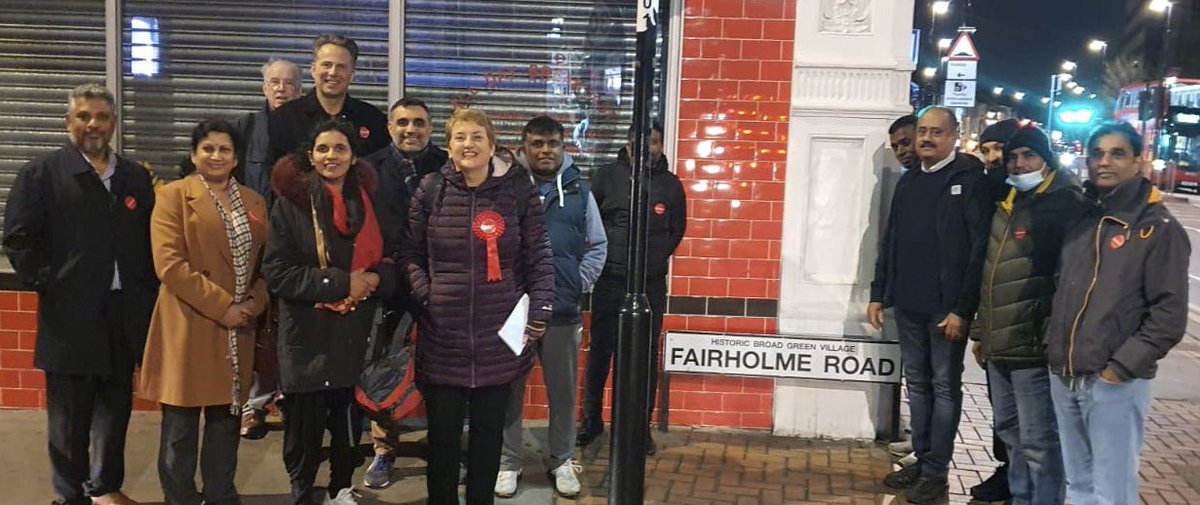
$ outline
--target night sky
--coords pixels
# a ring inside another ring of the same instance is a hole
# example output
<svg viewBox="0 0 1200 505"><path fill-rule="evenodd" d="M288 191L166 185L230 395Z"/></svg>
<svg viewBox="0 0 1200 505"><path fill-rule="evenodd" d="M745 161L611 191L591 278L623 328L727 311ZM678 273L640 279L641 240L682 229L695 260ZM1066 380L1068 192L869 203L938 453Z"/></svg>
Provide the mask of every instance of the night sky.
<svg viewBox="0 0 1200 505"><path fill-rule="evenodd" d="M981 100L990 98L992 88L998 85L1005 87L1003 103L1012 106L1011 92L1020 90L1028 93L1019 110L1024 116L1039 114L1040 98L1048 94L1050 74L1057 72L1062 61L1068 59L1078 63L1077 80L1087 88L1087 94L1100 91L1102 70L1100 55L1088 52L1087 44L1093 37L1109 42L1108 54L1111 59L1118 51L1125 24L1125 0L953 0L950 13L938 19L935 38L953 38L965 15L967 24L978 28L973 38L980 55L978 85ZM930 0L915 0L914 26L922 29L925 51L917 69L930 65L930 49L924 32L930 25Z"/></svg>

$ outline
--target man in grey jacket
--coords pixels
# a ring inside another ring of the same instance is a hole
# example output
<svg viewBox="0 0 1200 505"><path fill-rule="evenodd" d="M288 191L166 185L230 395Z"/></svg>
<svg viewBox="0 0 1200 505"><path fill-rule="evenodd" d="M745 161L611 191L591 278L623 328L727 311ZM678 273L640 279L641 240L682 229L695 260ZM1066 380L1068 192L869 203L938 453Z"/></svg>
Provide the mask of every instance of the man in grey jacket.
<svg viewBox="0 0 1200 505"><path fill-rule="evenodd" d="M1061 439L1070 501L1076 504L1138 504L1138 461L1157 363L1184 335L1188 310L1188 268L1191 246L1182 226L1162 204L1162 195L1143 177L1142 138L1128 123L1107 123L1094 130L1087 141L1088 196L1097 200L1100 206L1070 230L1064 238L1060 274L1045 339L1051 378L1051 392Z"/></svg>
<svg viewBox="0 0 1200 505"><path fill-rule="evenodd" d="M581 299L590 290L604 267L608 244L599 209L588 183L581 179L580 173L564 150L563 125L548 116L538 116L529 121L522 131L523 146L517 152L517 162L528 168L542 198L545 224L554 258L555 270L555 299L553 316L544 336L536 344L549 406L549 442L547 462L557 492L566 497L577 496L581 487L576 474L580 468L573 460L576 436L575 426L578 356L581 339L582 321ZM496 496L509 497L515 494L522 467L522 419L526 379L514 381L507 413L500 469L495 486Z"/></svg>
<svg viewBox="0 0 1200 505"><path fill-rule="evenodd" d="M267 199L268 204L273 201L270 184L270 167L266 165L268 156L269 142L268 122L270 112L287 102L299 96L302 90L302 74L296 63L277 57L272 57L261 68L262 78L262 91L266 102L260 109L242 114L235 119L234 123L246 144L244 149L245 159L241 168L244 173L239 174L239 183L246 185Z"/></svg>

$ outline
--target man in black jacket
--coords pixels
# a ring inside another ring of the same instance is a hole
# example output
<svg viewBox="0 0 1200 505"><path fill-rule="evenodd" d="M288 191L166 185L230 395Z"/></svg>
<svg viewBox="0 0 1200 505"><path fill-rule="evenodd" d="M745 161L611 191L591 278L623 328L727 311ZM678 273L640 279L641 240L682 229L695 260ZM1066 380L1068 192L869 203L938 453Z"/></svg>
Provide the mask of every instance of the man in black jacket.
<svg viewBox="0 0 1200 505"><path fill-rule="evenodd" d="M320 120L332 117L340 117L350 122L357 137L353 142L356 156L363 157L387 146L389 142L387 127L387 117L375 106L349 96L348 90L353 78L359 51L357 43L353 39L340 35L322 34L315 38L313 45L313 62L310 69L313 79L313 88L308 94L279 106L271 112L269 120L270 147L266 166L273 166L277 160L298 150L302 142L309 137L312 129Z"/></svg>
<svg viewBox="0 0 1200 505"><path fill-rule="evenodd" d="M631 206L630 195L632 164L630 160L634 131L630 129L630 142L618 153L618 162L600 168L592 179L592 191L599 208L608 241L608 248L604 268L592 294L591 339L586 370L584 416L577 438L578 445L587 446L603 432L602 409L604 385L608 377L618 329L618 314L626 292L627 261ZM646 253L646 292L652 313L651 356L655 366L650 372L648 415L653 412L656 396L659 341L666 304L666 284L670 258L683 238L686 226L686 203L682 183L669 169L662 151L663 131L661 124L654 123L650 139L651 169L649 211L647 216L648 242ZM653 440L648 434L647 446L649 455L655 452Z"/></svg>
<svg viewBox="0 0 1200 505"><path fill-rule="evenodd" d="M448 160L448 152L431 142L433 127L427 105L418 98L405 97L396 101L389 110L387 129L392 139L392 144L381 149L363 159L376 168L379 187L380 205L377 211L385 215L385 222L394 227L402 228L407 226L409 203L421 179L427 174L438 171ZM387 487L391 482L400 431L398 426L382 426L372 421L371 428L375 457L364 476L364 486L377 489ZM404 313L412 313L417 306L408 287L404 286L385 302L389 322L383 334L391 336ZM396 236L407 236L407 232L397 232Z"/></svg>
<svg viewBox="0 0 1200 505"><path fill-rule="evenodd" d="M1100 204L1065 236L1060 272L1046 335L1046 351L1051 373L1050 385L1064 456L1070 502L1075 503L1138 503L1138 459L1158 361L1183 338L1188 315L1188 266L1191 249L1185 230L1162 203L1162 195L1143 177L1142 138L1128 123L1107 123L1094 130L1087 141L1088 195Z"/></svg>
<svg viewBox="0 0 1200 505"><path fill-rule="evenodd" d="M935 502L948 494L947 476L962 406L961 378L968 326L978 306L980 276L986 247L987 222L993 208L981 164L975 157L955 152L959 125L952 111L937 106L923 111L917 122L917 154L922 163L919 169L906 172L896 187L890 217L880 249L867 312L868 322L877 329L881 328L884 307L894 306L910 403L913 445L919 463L888 475L883 482L891 488L905 489L908 502L922 504Z"/></svg>
<svg viewBox="0 0 1200 505"><path fill-rule="evenodd" d="M150 250L149 219L155 202L152 174L144 167L114 153L109 144L117 123L112 93L99 84L83 84L70 92L66 120L70 144L33 160L22 167L10 193L5 214L3 248L20 280L39 295L35 366L45 371L48 426L52 481L59 505L115 504L124 505L135 503L122 493L126 433L132 405L132 375L135 364L140 362L158 285Z"/></svg>
<svg viewBox="0 0 1200 505"><path fill-rule="evenodd" d="M1003 488L1015 504L1051 504L1064 502L1065 484L1061 450L1050 392L1050 380L1043 339L1054 290L1064 234L1091 209L1073 175L1059 167L1046 134L1033 125L1026 125L1008 137L1002 151L1007 162L1009 191L993 216L977 317L971 331L976 359L986 366L996 435L1006 444L1009 458L1007 480Z"/></svg>
<svg viewBox="0 0 1200 505"><path fill-rule="evenodd" d="M1008 170L1005 160L1005 145L1021 125L1016 118L1009 118L997 122L989 126L980 134L977 154L984 164L988 182L994 189L992 200L998 202L1005 199L1011 188L1006 181ZM982 501L1003 501L1011 498L1008 482L1008 474L1009 462L1008 449L999 433L993 428L993 457L1001 463L992 475L979 484L970 488L969 493L975 499ZM986 372L987 366L979 352L980 347L976 345L973 349L976 361ZM988 388L988 399L992 403L993 391L989 381ZM1055 161L1050 155L1047 162ZM977 339L977 335L971 334L972 339Z"/></svg>

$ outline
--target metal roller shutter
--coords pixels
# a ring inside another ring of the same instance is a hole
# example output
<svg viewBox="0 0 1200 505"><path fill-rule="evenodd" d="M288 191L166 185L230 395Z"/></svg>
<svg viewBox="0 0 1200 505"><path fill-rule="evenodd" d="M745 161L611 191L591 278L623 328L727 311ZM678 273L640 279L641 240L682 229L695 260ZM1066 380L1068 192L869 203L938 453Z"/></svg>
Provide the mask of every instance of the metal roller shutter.
<svg viewBox="0 0 1200 505"><path fill-rule="evenodd" d="M355 39L361 52L350 94L384 109L387 95L388 0L290 0L286 2L159 0L126 0L123 9L123 151L130 157L151 162L161 176L176 177L178 165L189 149L191 130L199 120L209 117L231 117L263 106L260 66L272 56L285 57L302 67L306 93L313 83L309 74L312 38L321 33L340 33ZM152 62L145 68L133 69L137 61ZM157 74L144 75L154 68L157 63ZM157 35L157 46L150 35Z"/></svg>
<svg viewBox="0 0 1200 505"><path fill-rule="evenodd" d="M631 119L635 44L635 3L587 0L504 2L484 0L406 0L404 15L405 95L423 99L432 107L436 143L444 145L444 124L454 107L471 106L486 110L497 128L501 144L517 145L520 130L531 117L545 113L562 121L577 164L586 173L614 159L617 150L624 144Z"/></svg>
<svg viewBox="0 0 1200 505"><path fill-rule="evenodd" d="M68 91L75 86L87 82L104 82L105 53L104 3L93 0L44 0L36 3L36 9L25 2L0 2L0 71L5 77L4 93L0 93L0 214L17 171L21 166L36 156L62 146L67 140L65 121Z"/></svg>

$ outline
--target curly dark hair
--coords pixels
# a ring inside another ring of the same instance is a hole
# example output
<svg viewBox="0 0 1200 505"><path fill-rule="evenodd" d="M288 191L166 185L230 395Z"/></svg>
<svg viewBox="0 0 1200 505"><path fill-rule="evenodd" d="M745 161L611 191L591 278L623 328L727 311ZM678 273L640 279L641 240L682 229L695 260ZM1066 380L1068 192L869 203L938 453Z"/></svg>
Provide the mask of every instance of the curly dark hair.
<svg viewBox="0 0 1200 505"><path fill-rule="evenodd" d="M243 181L244 167L244 145L241 133L227 120L216 118L201 120L192 130L189 155L184 157L179 166L179 174L181 178L195 172L196 168L190 155L195 152L201 142L212 133L225 133L231 138L237 162L230 176L239 181Z"/></svg>

